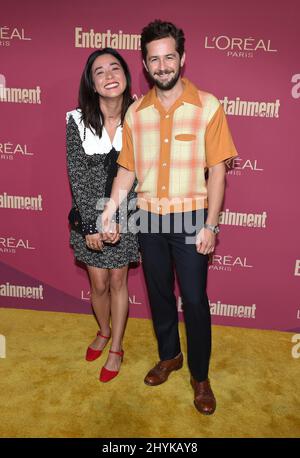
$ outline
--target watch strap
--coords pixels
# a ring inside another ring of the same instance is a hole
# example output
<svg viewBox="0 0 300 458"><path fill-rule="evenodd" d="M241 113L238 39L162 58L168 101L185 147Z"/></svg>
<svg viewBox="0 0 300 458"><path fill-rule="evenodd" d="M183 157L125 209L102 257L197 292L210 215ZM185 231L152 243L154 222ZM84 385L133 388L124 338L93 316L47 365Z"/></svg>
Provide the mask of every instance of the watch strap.
<svg viewBox="0 0 300 458"><path fill-rule="evenodd" d="M205 228L209 230L215 234L218 234L219 232L219 226L217 225L213 225L205 223L204 225L204 229Z"/></svg>

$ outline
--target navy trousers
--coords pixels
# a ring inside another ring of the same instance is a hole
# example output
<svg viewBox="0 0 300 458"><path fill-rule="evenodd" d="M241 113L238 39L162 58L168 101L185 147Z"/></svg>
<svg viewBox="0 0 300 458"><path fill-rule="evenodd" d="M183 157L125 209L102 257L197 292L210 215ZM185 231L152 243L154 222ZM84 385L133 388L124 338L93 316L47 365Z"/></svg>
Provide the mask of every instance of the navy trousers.
<svg viewBox="0 0 300 458"><path fill-rule="evenodd" d="M173 359L181 350L178 329L178 314L175 293L174 295L175 268L182 298L184 318L186 328L188 364L191 373L197 381L205 381L208 375L209 363L211 348L211 321L209 305L206 289L208 264L208 255L199 254L196 250L195 241L195 236L203 226L206 216L206 210L197 210L188 214L194 224L200 213L198 225L192 234L182 225L178 224L187 213L173 214L164 216L152 214L147 212L142 212L144 220L143 229L139 234L139 240L142 257L144 274L147 286L154 328L158 343L159 356L161 360ZM149 223L145 225L145 217Z"/></svg>

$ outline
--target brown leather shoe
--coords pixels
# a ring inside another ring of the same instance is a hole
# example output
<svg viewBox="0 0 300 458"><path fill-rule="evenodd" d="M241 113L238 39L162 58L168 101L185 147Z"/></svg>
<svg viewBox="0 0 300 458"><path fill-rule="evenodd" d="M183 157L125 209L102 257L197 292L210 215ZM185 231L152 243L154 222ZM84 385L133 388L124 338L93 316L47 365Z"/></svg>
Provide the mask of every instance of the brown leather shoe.
<svg viewBox="0 0 300 458"><path fill-rule="evenodd" d="M209 415L213 414L216 408L216 400L213 393L212 388L211 390L209 379L205 380L206 381L200 382L196 381L192 376L191 378L191 384L194 390L194 404L197 410L201 413L205 415Z"/></svg>
<svg viewBox="0 0 300 458"><path fill-rule="evenodd" d="M160 361L156 366L149 371L144 380L144 383L148 385L153 386L159 385L165 382L168 378L169 374L173 371L181 369L183 364L183 356L181 352L177 357L169 360Z"/></svg>

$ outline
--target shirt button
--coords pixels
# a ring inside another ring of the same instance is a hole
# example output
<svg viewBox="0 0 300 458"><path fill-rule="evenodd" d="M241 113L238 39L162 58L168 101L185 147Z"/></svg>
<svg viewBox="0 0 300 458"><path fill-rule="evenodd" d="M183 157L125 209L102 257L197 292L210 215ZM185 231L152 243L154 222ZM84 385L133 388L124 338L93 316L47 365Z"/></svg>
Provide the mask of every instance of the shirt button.
<svg viewBox="0 0 300 458"><path fill-rule="evenodd" d="M165 190L166 188L166 186L162 186L162 190Z"/></svg>
<svg viewBox="0 0 300 458"><path fill-rule="evenodd" d="M167 163L165 162L161 165L164 167L168 166L167 165Z"/></svg>
<svg viewBox="0 0 300 458"><path fill-rule="evenodd" d="M168 118L171 116L167 114L167 115L164 117L168 119Z"/></svg>
<svg viewBox="0 0 300 458"><path fill-rule="evenodd" d="M164 142L167 143L170 141L166 138L165 140L164 138Z"/></svg>

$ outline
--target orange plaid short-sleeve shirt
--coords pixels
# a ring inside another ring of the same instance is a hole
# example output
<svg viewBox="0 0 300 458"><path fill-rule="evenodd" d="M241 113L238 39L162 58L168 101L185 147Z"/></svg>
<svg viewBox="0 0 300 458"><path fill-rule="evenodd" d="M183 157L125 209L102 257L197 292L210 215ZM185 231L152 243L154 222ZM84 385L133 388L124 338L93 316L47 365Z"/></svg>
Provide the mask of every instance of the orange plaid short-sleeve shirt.
<svg viewBox="0 0 300 458"><path fill-rule="evenodd" d="M224 111L218 99L210 94L199 90L188 79L182 78L184 89L182 94L168 111L164 109L157 97L154 87L143 97L130 106L126 115L123 130L123 145L118 160L118 164L130 170L135 172L138 182L136 189L138 197L138 206L142 209L161 214L195 210L207 207L207 190L205 176L206 169L237 155L228 126Z"/></svg>

